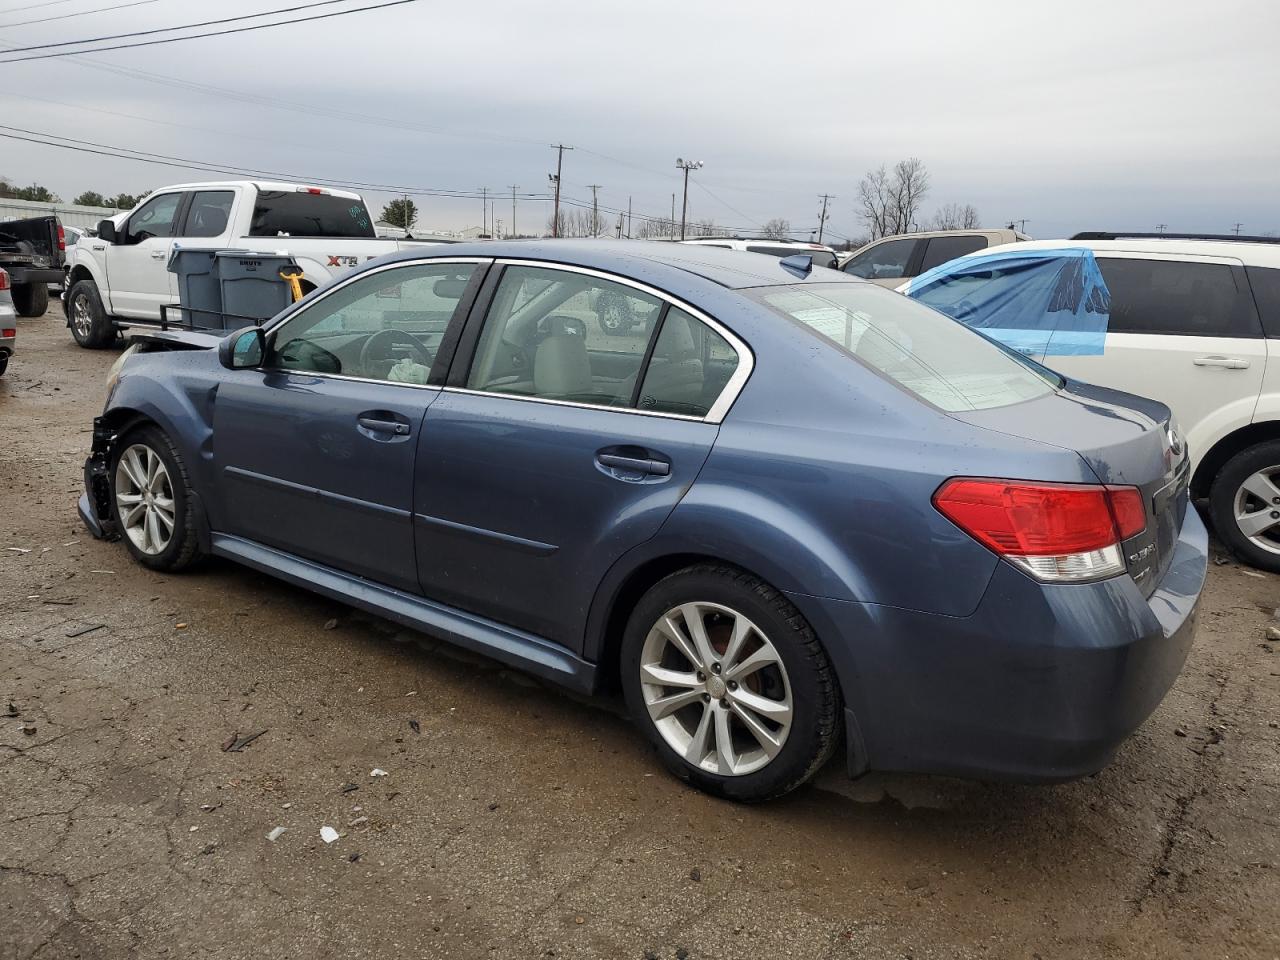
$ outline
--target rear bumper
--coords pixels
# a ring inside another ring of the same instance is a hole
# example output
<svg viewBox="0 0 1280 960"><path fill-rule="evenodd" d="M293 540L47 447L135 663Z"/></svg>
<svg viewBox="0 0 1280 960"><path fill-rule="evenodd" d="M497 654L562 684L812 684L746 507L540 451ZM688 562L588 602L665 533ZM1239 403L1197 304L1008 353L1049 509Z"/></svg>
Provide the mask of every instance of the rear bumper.
<svg viewBox="0 0 1280 960"><path fill-rule="evenodd" d="M849 709L850 769L855 774L869 769L920 772L1023 781L1061 781L1087 775L1106 765L1120 744L1148 718L1166 695L1184 664L1195 633L1197 604L1207 571L1207 534L1195 510L1189 510L1170 566L1157 590L1146 600L1128 575L1092 584L1041 585L1006 564L1000 564L978 609L968 618L951 618L879 606L796 597L797 603L828 643Z"/></svg>
<svg viewBox="0 0 1280 960"><path fill-rule="evenodd" d="M113 434L98 417L94 421L92 453L85 461L83 471L85 491L78 500L77 508L81 520L95 538L113 540L119 536L112 514L108 470L108 454Z"/></svg>
<svg viewBox="0 0 1280 960"><path fill-rule="evenodd" d="M12 266L5 268L10 275L11 282L15 284L41 283L61 285L65 279L63 270L58 267L47 268L36 267Z"/></svg>

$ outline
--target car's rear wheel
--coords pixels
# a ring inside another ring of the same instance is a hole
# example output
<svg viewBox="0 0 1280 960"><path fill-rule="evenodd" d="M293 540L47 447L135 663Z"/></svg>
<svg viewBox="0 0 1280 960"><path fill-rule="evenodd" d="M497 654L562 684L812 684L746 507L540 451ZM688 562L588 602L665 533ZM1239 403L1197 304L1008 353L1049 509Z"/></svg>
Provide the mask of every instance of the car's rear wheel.
<svg viewBox="0 0 1280 960"><path fill-rule="evenodd" d="M1270 441L1255 445L1232 457L1219 472L1210 489L1210 508L1216 533L1237 557L1253 566L1280 573L1280 441Z"/></svg>
<svg viewBox="0 0 1280 960"><path fill-rule="evenodd" d="M47 310L49 300L47 284L41 283L28 283L12 286L11 295L15 311L20 316L28 318L42 317Z"/></svg>
<svg viewBox="0 0 1280 960"><path fill-rule="evenodd" d="M192 503L193 499L185 465L167 435L157 427L146 426L129 432L116 447L111 464L113 518L125 544L136 560L153 569L177 572L200 557Z"/></svg>
<svg viewBox="0 0 1280 960"><path fill-rule="evenodd" d="M103 306L98 290L92 279L83 279L73 284L67 295L67 309L70 328L74 339L82 347L93 349L109 346L116 338L115 329Z"/></svg>
<svg viewBox="0 0 1280 960"><path fill-rule="evenodd" d="M745 572L725 566L697 565L666 577L647 592L634 609L624 636L621 665L624 690L630 712L674 775L716 795L742 801L760 801L785 794L806 782L831 755L838 740L839 697L834 674L824 650L804 618L781 593Z"/></svg>

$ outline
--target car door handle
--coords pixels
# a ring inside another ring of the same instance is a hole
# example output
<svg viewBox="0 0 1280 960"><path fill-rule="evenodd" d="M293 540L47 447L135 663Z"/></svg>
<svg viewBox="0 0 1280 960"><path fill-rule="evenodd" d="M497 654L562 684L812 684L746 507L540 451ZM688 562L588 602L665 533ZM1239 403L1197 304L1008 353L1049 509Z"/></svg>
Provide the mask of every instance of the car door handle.
<svg viewBox="0 0 1280 960"><path fill-rule="evenodd" d="M633 457L608 453L599 453L596 460L603 466L615 469L655 476L670 476L670 464L660 460L649 458Z"/></svg>
<svg viewBox="0 0 1280 960"><path fill-rule="evenodd" d="M152 251L150 255L153 259L161 260L166 259L167 253L165 250L161 249Z"/></svg>
<svg viewBox="0 0 1280 960"><path fill-rule="evenodd" d="M358 426L374 432L398 435L408 435L410 431L409 425L397 421L365 416L357 417Z"/></svg>
<svg viewBox="0 0 1280 960"><path fill-rule="evenodd" d="M1193 360L1194 365L1201 366L1205 366L1218 367L1230 369L1245 369L1249 368L1250 364L1248 360L1239 358L1230 358L1218 356L1208 356L1206 357L1198 357Z"/></svg>

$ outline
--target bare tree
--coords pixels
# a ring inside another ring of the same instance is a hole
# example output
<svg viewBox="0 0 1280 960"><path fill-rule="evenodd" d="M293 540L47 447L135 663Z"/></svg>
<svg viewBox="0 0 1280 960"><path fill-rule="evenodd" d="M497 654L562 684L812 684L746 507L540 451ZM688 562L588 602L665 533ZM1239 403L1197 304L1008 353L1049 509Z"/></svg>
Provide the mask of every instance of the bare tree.
<svg viewBox="0 0 1280 960"><path fill-rule="evenodd" d="M923 162L917 158L910 158L896 162L891 173L883 166L866 174L859 183L859 214L866 224L872 239L918 230L921 206L929 188L929 174Z"/></svg>
<svg viewBox="0 0 1280 960"><path fill-rule="evenodd" d="M789 220L782 218L774 218L763 224L763 235L768 238L778 240L789 239L791 232L791 226Z"/></svg>
<svg viewBox="0 0 1280 960"><path fill-rule="evenodd" d="M937 210L930 225L935 230L977 229L981 222L980 216L976 208L970 204L947 203Z"/></svg>

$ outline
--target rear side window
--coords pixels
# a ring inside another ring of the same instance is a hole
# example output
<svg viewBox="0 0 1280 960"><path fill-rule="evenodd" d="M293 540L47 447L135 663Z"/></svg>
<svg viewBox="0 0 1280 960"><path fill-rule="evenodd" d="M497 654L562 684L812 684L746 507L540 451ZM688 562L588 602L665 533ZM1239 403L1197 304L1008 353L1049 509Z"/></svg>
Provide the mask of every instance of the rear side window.
<svg viewBox="0 0 1280 960"><path fill-rule="evenodd" d="M1247 267L1246 271L1253 293L1256 305L1261 317L1262 326L1268 338L1280 338L1280 269L1269 268Z"/></svg>
<svg viewBox="0 0 1280 960"><path fill-rule="evenodd" d="M360 199L294 191L258 191L250 228L250 236L278 236L371 238L376 235L367 209Z"/></svg>
<svg viewBox="0 0 1280 960"><path fill-rule="evenodd" d="M907 270L918 240L904 238L877 244L864 252L854 257L843 266L844 272L863 279L886 279L903 278L907 276Z"/></svg>
<svg viewBox="0 0 1280 960"><path fill-rule="evenodd" d="M198 191L193 194L182 236L192 238L206 238L220 236L226 229L234 197L234 191Z"/></svg>
<svg viewBox="0 0 1280 960"><path fill-rule="evenodd" d="M954 259L987 247L988 242L985 236L966 235L962 236L935 237L928 239L919 273L923 273L933 268Z"/></svg>
<svg viewBox="0 0 1280 960"><path fill-rule="evenodd" d="M1257 318L1242 272L1226 264L1179 261L1147 260L1098 256L1097 261L1111 296L1109 332L1194 336L1251 338L1261 336Z"/></svg>
<svg viewBox="0 0 1280 960"><path fill-rule="evenodd" d="M723 337L684 311L674 306L668 309L652 351L636 404L639 410L705 417L739 363L737 353Z"/></svg>
<svg viewBox="0 0 1280 960"><path fill-rule="evenodd" d="M1001 407L1051 394L1056 387L1047 377L963 325L898 293L868 285L842 283L767 287L745 292L770 308L812 330L912 394L944 411L957 412Z"/></svg>

